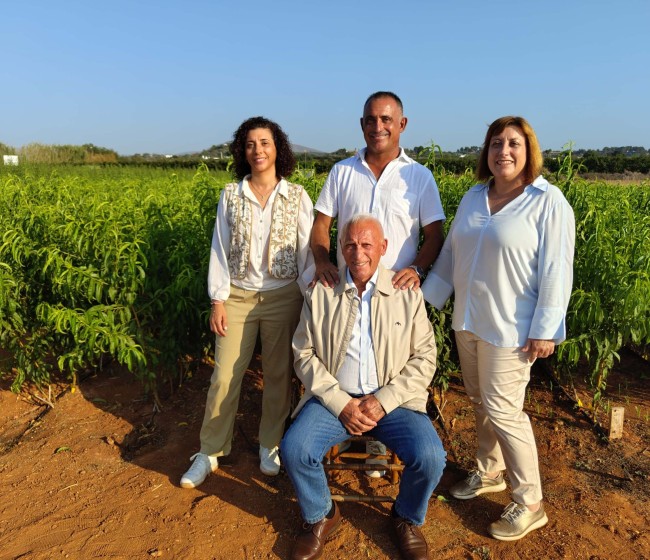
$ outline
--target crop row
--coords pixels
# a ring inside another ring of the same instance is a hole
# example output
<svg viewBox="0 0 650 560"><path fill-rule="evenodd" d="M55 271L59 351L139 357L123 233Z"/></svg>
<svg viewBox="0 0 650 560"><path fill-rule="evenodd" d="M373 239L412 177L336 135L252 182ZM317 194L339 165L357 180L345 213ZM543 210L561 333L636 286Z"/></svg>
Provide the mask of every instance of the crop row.
<svg viewBox="0 0 650 560"><path fill-rule="evenodd" d="M153 390L164 379L178 384L189 366L212 350L213 338L207 327L206 275L211 234L220 189L228 179L201 166L194 172L128 168L107 170L82 168L24 169L0 174L0 345L3 350L0 373L11 372L16 391L26 382L49 383L52 374L60 371L71 377L108 359L117 360ZM574 289L567 319L568 337L555 358L560 369L571 374L579 362L587 363L596 396L605 388L606 376L622 346L632 344L643 347L650 343L650 185L615 186L577 179L568 155L555 179L575 210L577 230ZM440 312L431 311L439 350L439 384L444 388L450 373L457 370L449 331L451 305ZM464 192L473 182L471 174L451 175L436 167L435 172L449 224ZM305 185L312 199L316 198L325 177L301 169L293 179Z"/></svg>

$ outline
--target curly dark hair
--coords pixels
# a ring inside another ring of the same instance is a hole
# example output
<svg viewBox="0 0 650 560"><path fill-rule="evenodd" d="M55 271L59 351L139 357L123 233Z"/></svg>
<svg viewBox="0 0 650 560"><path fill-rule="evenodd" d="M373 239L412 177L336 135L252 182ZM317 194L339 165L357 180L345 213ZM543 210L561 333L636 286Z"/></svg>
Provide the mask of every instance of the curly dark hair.
<svg viewBox="0 0 650 560"><path fill-rule="evenodd" d="M230 149L234 162L234 174L239 181L251 172L251 168L246 158L245 147L248 132L255 129L263 128L268 129L272 132L273 138L277 152L277 156L275 165L277 178L288 177L294 170L296 163L294 155L287 135L278 124L261 116L257 116L248 119L242 123L233 135L233 140L231 144Z"/></svg>

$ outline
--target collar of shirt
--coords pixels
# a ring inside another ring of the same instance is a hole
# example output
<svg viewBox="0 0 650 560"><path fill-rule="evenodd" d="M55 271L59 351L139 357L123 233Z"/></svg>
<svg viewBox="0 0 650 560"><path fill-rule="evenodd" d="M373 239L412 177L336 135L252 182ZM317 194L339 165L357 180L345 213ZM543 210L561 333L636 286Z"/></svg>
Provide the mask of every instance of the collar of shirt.
<svg viewBox="0 0 650 560"><path fill-rule="evenodd" d="M400 147L400 151L397 157L394 161L399 160L405 163L412 163L415 161L405 153L404 149ZM363 148L357 152L357 156L360 161L366 163L365 156L367 152L367 148Z"/></svg>
<svg viewBox="0 0 650 560"><path fill-rule="evenodd" d="M371 281L375 283L375 290L376 292L386 296L390 295L394 290L392 283L393 272L387 269L380 263L371 280ZM338 297L352 289L357 289L353 282L348 282L348 270L347 265L339 269L339 277L341 278L345 277L347 282L340 282L333 287L334 294Z"/></svg>
<svg viewBox="0 0 650 560"><path fill-rule="evenodd" d="M372 277L368 281L366 285L366 289L364 290L363 297L369 297L373 294L377 281L379 269L377 267ZM346 291L353 289L358 295L358 290L351 276L349 269L346 266Z"/></svg>
<svg viewBox="0 0 650 560"><path fill-rule="evenodd" d="M257 203L257 199L250 186L249 181L252 175L248 174L239 182L238 193L239 197L244 196ZM275 188L277 193L281 195L287 199L289 194L287 181L283 178L281 178L278 184Z"/></svg>
<svg viewBox="0 0 650 560"><path fill-rule="evenodd" d="M531 186L541 191L546 192L548 189L549 184L547 180L540 174L534 181L526 186ZM488 188L491 181L486 182L488 183L480 183L474 186L469 189L471 191L480 191Z"/></svg>
<svg viewBox="0 0 650 560"><path fill-rule="evenodd" d="M358 306L348 343L344 360L336 375L341 389L351 394L372 394L379 388L378 383L376 361L372 337L371 302L378 276L378 269L366 284L366 288L360 297L348 269L346 275L346 290L350 295L354 294L354 304Z"/></svg>

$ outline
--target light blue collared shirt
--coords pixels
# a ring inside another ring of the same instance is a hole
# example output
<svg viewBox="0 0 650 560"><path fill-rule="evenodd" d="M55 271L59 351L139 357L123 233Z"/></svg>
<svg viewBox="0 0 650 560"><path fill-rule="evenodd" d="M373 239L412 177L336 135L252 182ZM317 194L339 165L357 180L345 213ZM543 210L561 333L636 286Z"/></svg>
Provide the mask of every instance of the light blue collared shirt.
<svg viewBox="0 0 650 560"><path fill-rule="evenodd" d="M501 347L523 347L529 338L551 340L558 344L566 338L565 317L572 289L575 224L573 211L560 190L539 176L523 193L494 214L490 213L487 196L489 187L484 184L475 185L463 197L441 252L422 287L424 298L439 310L455 290L455 296L452 327L455 331L467 330L493 345Z"/></svg>
<svg viewBox="0 0 650 560"><path fill-rule="evenodd" d="M378 276L378 270L373 274L360 298L348 269L346 269L347 285L355 291L355 301L359 305L354 325L344 361L336 376L341 389L350 394L372 394L379 388L375 355L372 338L371 321L371 302Z"/></svg>

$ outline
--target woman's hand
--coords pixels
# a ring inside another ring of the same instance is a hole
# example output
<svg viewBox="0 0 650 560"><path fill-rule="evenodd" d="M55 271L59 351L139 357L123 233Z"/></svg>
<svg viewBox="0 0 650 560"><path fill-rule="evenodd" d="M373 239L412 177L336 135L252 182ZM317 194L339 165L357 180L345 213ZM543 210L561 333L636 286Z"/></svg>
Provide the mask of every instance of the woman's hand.
<svg viewBox="0 0 650 560"><path fill-rule="evenodd" d="M523 352L529 352L529 360L532 364L536 358L546 358L554 353L555 343L551 340L532 339L528 339L527 343L522 349Z"/></svg>
<svg viewBox="0 0 650 560"><path fill-rule="evenodd" d="M212 302L209 323L212 332L220 336L225 337L228 329L227 322L227 315L224 304L223 302Z"/></svg>

